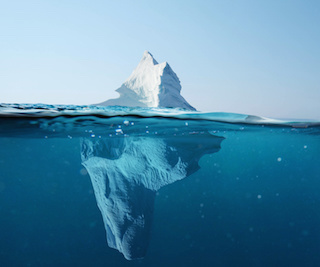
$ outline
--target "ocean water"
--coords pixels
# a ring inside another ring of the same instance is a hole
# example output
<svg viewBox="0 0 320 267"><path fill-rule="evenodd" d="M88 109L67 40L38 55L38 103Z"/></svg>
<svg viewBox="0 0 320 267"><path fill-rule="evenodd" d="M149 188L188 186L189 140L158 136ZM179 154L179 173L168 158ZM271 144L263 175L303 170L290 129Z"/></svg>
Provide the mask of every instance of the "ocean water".
<svg viewBox="0 0 320 267"><path fill-rule="evenodd" d="M120 107L64 106L1 104L0 112L0 266L320 266L320 121L280 121L240 114L187 112L174 109L136 109Z"/></svg>

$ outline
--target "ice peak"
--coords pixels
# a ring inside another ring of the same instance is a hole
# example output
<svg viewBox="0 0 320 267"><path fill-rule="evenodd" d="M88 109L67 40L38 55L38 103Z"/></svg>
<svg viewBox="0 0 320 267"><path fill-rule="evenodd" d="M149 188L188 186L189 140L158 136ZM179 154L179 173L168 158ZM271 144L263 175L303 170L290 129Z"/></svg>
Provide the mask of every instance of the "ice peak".
<svg viewBox="0 0 320 267"><path fill-rule="evenodd" d="M180 94L181 89L180 80L167 62L159 63L157 62L149 51L145 51L141 60L127 80L123 83L121 87L116 90L120 95L120 97L116 99L110 99L98 105L111 106L119 105L117 106L150 107L159 107L182 108L190 110L195 110Z"/></svg>
<svg viewBox="0 0 320 267"><path fill-rule="evenodd" d="M153 63L153 65L157 65L158 63L154 58L152 54L148 51L146 49L141 60L139 64L140 66L140 63L149 62Z"/></svg>

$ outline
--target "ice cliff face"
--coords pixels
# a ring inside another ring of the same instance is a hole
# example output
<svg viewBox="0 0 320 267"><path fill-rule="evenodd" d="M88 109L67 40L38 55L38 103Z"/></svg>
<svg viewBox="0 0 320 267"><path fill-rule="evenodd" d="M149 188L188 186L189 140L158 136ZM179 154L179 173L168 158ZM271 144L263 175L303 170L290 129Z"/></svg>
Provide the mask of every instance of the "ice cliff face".
<svg viewBox="0 0 320 267"><path fill-rule="evenodd" d="M180 95L181 87L179 79L168 63L164 62L159 64L148 51L145 51L143 56L140 62L128 79L124 82L120 88L116 90L120 95L120 97L116 99L111 99L97 105L110 106L118 105L119 106L142 107L164 107L183 108L189 110L196 110Z"/></svg>
<svg viewBox="0 0 320 267"><path fill-rule="evenodd" d="M93 186L98 206L102 214L107 235L107 241L109 246L116 249L123 254L126 259L130 260L144 257L147 250L152 222L155 196L157 190L178 180L185 178L199 169L198 161L205 154L218 152L223 138L214 136L208 133L200 138L196 135L182 138L169 138L133 137L102 139L82 139L81 144L81 153L82 163L89 173Z"/></svg>

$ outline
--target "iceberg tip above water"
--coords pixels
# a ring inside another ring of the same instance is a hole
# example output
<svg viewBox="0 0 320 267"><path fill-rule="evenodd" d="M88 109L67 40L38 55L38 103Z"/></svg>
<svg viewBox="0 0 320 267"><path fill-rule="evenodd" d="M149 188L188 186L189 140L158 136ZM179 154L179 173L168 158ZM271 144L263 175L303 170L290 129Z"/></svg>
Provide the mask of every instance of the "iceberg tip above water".
<svg viewBox="0 0 320 267"><path fill-rule="evenodd" d="M188 110L195 110L181 95L181 85L178 77L167 62L159 63L155 60L151 53L145 51L141 60L138 65L126 81L116 90L120 95L120 97L116 99L111 99L97 105L108 106L117 106L115 105L134 107L161 107L182 108Z"/></svg>

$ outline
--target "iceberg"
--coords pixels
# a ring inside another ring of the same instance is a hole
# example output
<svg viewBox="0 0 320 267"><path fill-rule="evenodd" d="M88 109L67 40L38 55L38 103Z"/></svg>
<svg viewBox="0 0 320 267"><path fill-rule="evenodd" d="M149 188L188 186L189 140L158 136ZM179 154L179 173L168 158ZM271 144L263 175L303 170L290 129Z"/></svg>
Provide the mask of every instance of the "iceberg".
<svg viewBox="0 0 320 267"><path fill-rule="evenodd" d="M93 139L88 138L81 141L81 157L83 166L87 169L92 182L98 207L101 211L107 235L108 245L122 253L126 259L131 260L145 257L147 251L153 216L154 202L157 190L164 186L185 178L199 169L198 161L205 154L218 152L223 138L206 133L200 138L196 136L163 138L157 137L141 137L137 136ZM99 104L103 106L119 106L153 108L178 108L188 110L196 110L180 95L181 89L180 80L167 62L159 64L148 51L145 51L141 61L130 76L117 91L121 96L116 99L111 99ZM118 129L119 133L122 133L122 129Z"/></svg>
<svg viewBox="0 0 320 267"><path fill-rule="evenodd" d="M202 135L200 139L198 135L191 135L184 137L161 138L153 137L121 137L94 139L85 138L81 139L81 157L83 166L87 169L92 182L97 203L102 215L107 236L108 245L122 253L127 260L142 258L146 255L151 229L156 191L165 186L189 176L200 168L198 162L203 155L218 152L223 138L206 133Z"/></svg>
<svg viewBox="0 0 320 267"><path fill-rule="evenodd" d="M96 105L109 106L147 107L181 108L188 110L197 110L189 104L181 95L181 87L180 80L167 62L159 63L153 58L152 54L147 51L145 51L140 62L127 80L123 83L121 87L116 90L120 95L120 97L116 99L111 99Z"/></svg>

